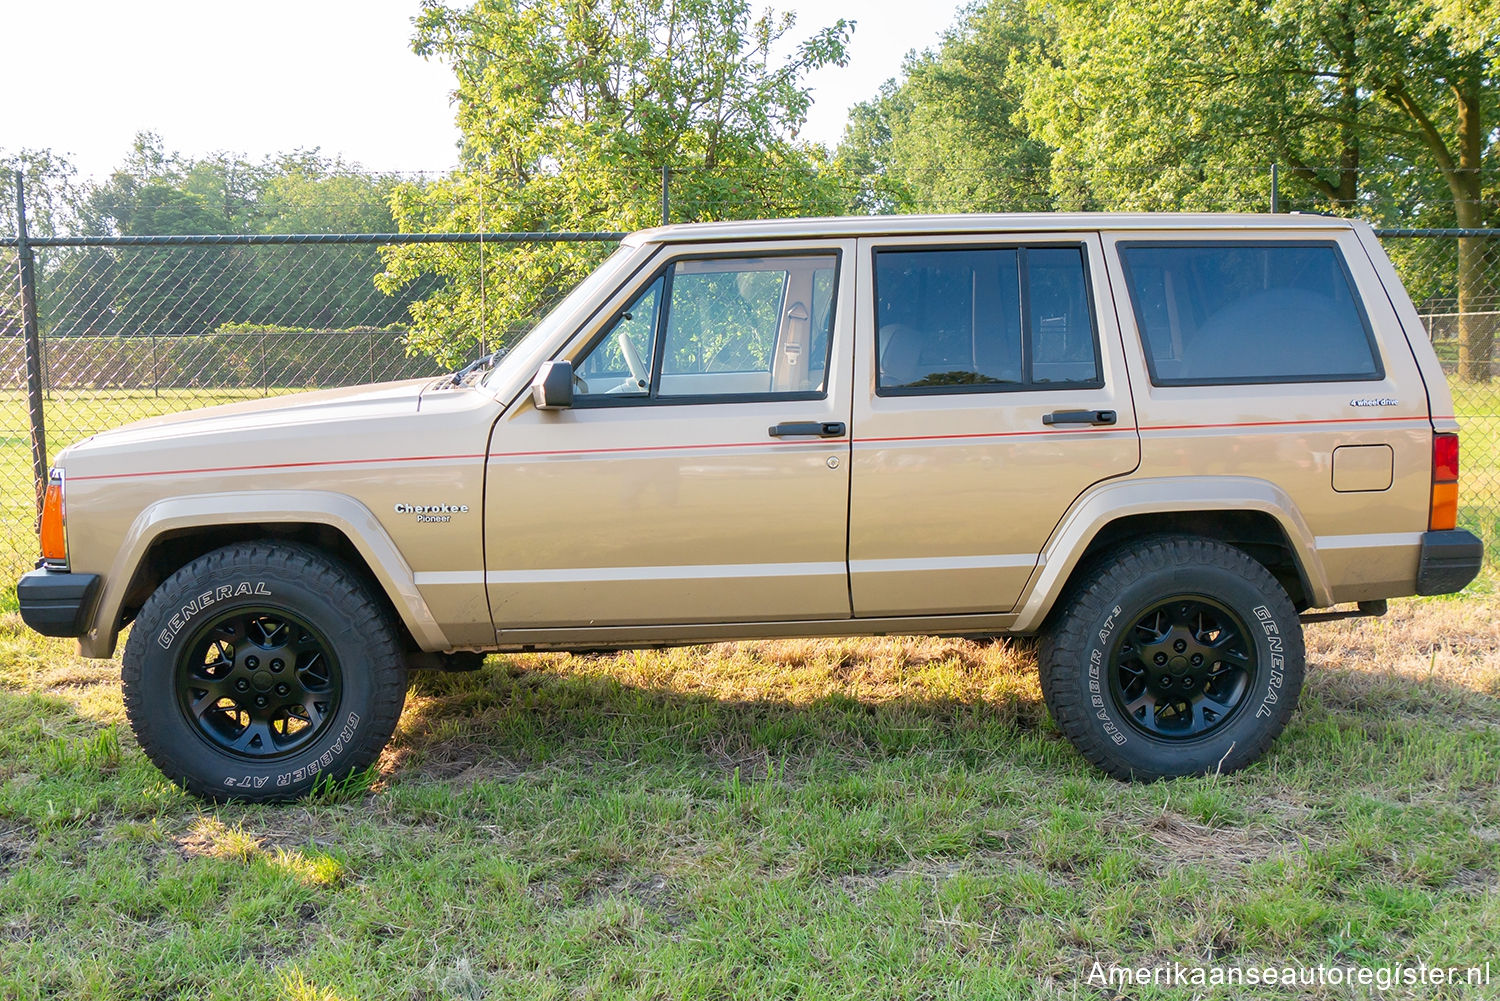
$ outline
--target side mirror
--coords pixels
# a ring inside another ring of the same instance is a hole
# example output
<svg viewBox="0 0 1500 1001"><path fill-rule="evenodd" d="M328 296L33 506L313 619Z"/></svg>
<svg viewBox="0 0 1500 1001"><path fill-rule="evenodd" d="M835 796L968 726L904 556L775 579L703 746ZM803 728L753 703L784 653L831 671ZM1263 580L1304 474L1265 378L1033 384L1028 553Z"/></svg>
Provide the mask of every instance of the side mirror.
<svg viewBox="0 0 1500 1001"><path fill-rule="evenodd" d="M539 370L531 386L532 401L538 410L559 410L571 408L573 404L573 386L574 378L572 362L564 360L557 360L544 363Z"/></svg>

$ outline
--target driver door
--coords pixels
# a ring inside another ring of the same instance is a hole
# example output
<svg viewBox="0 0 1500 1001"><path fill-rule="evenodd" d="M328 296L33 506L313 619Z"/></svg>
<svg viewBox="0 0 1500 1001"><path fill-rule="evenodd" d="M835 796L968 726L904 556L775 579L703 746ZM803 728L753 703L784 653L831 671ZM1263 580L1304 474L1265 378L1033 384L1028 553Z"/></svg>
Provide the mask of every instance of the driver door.
<svg viewBox="0 0 1500 1001"><path fill-rule="evenodd" d="M853 289L839 262L852 259L854 241L818 241L718 248L703 246L670 248L623 288L558 356L572 361L577 378L572 409L541 412L524 396L496 424L486 465L486 585L500 642L533 629L848 618L851 614L845 557L849 488Z"/></svg>

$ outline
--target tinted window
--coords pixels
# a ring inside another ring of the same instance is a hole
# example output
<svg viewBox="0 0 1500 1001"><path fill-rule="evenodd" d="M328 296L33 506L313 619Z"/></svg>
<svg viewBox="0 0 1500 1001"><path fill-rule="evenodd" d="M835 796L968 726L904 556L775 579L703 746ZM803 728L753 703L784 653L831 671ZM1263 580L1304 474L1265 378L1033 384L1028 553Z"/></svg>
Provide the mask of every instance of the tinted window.
<svg viewBox="0 0 1500 1001"><path fill-rule="evenodd" d="M837 258L832 255L801 256L678 261L651 282L630 306L621 312L575 367L584 384L579 393L584 402L627 402L629 398L748 397L794 393L823 393L833 319L833 292Z"/></svg>
<svg viewBox="0 0 1500 1001"><path fill-rule="evenodd" d="M1121 245L1125 274L1155 385L1197 385L1223 383L1365 380L1383 377L1369 330L1338 249L1329 244L1139 244Z"/></svg>
<svg viewBox="0 0 1500 1001"><path fill-rule="evenodd" d="M876 254L878 388L902 392L1022 389L1039 385L1080 387L1100 384L1100 376L1093 323L1081 247L1050 247L883 251Z"/></svg>

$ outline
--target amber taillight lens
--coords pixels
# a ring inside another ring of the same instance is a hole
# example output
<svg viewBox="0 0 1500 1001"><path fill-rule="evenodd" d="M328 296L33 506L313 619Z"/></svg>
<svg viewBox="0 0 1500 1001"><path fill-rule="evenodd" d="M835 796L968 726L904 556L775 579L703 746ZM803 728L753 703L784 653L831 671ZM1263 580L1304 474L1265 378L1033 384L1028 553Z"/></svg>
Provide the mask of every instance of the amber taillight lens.
<svg viewBox="0 0 1500 1001"><path fill-rule="evenodd" d="M42 558L50 563L65 563L67 559L67 548L64 521L63 479L55 475L48 483L45 495L40 526L40 544Z"/></svg>
<svg viewBox="0 0 1500 1001"><path fill-rule="evenodd" d="M1459 460L1459 441L1457 433L1436 433L1433 440L1432 486L1429 525L1430 530L1451 530L1456 527L1458 494Z"/></svg>

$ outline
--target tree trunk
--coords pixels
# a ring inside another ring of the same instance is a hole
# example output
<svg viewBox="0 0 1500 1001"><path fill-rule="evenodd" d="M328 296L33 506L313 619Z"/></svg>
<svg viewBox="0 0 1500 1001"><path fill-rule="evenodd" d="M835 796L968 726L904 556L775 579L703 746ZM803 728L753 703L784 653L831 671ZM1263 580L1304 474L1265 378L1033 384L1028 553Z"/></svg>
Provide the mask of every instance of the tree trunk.
<svg viewBox="0 0 1500 1001"><path fill-rule="evenodd" d="M1459 377L1465 381L1487 383L1492 378L1495 334L1495 317L1477 314L1488 306L1492 291L1485 260L1492 250L1493 237L1460 237L1458 243L1457 299L1459 334ZM1454 91L1458 99L1459 167L1453 184L1457 224L1463 228L1479 228L1484 220L1481 177L1482 135L1478 69L1476 65L1472 76ZM1500 253L1500 245L1496 245L1495 252ZM1494 266L1500 271L1500 260Z"/></svg>
<svg viewBox="0 0 1500 1001"><path fill-rule="evenodd" d="M1487 273L1486 258L1496 238L1462 237L1458 241L1457 299L1459 350L1459 376L1463 381L1483 383L1491 379L1494 367L1493 358L1496 322L1494 315L1480 315L1490 303L1490 284ZM1460 225L1473 225L1462 221Z"/></svg>

